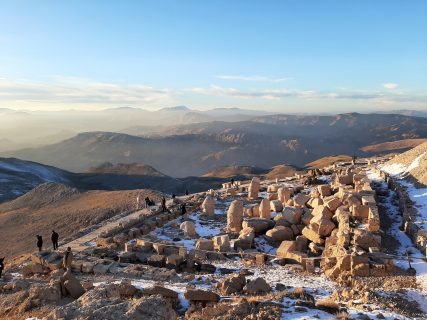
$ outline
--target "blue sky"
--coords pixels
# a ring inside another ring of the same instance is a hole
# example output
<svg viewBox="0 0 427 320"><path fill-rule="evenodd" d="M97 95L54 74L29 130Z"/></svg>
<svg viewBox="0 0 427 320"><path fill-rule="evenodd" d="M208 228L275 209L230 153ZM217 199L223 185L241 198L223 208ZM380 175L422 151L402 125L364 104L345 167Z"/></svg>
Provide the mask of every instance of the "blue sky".
<svg viewBox="0 0 427 320"><path fill-rule="evenodd" d="M362 0L358 1L303 1L234 1L230 0L194 1L95 1L4 1L0 1L0 107L54 110L66 108L95 109L128 105L150 109L176 105L186 105L192 108L237 107L285 112L334 112L405 109L427 109L427 1Z"/></svg>

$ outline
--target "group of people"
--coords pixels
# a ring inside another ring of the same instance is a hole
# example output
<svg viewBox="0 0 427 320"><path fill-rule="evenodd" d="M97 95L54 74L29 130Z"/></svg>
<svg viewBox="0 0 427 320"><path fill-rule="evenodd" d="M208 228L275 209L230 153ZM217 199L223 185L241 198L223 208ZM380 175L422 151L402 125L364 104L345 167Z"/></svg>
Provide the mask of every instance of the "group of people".
<svg viewBox="0 0 427 320"><path fill-rule="evenodd" d="M68 247L64 254L63 259L63 267L66 269L70 269L72 264L73 254L71 250L71 247ZM58 243L59 237L58 233L53 230L52 231L52 237L51 235L54 250L58 250ZM43 236L37 235L37 246L39 251L42 251L43 241L42 237ZM3 258L0 258L0 280L2 276L5 267L4 264L5 257L1 257Z"/></svg>
<svg viewBox="0 0 427 320"><path fill-rule="evenodd" d="M59 246L58 242L59 240L59 235L56 231L52 230L51 237L52 244L53 246L53 250L57 250ZM37 244L38 250L38 251L42 251L43 243L43 239L41 235L36 235L37 241L36 246Z"/></svg>

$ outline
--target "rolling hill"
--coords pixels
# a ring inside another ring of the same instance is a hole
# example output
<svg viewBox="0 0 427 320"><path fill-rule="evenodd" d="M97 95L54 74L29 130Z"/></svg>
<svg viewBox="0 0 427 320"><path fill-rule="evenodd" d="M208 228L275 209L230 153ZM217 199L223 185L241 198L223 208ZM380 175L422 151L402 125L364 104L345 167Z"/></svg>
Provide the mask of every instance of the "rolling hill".
<svg viewBox="0 0 427 320"><path fill-rule="evenodd" d="M388 142L377 144L366 146L360 149L363 151L369 153L376 153L396 151L404 151L415 147L427 141L427 139L422 138L420 139L407 139L390 142Z"/></svg>
<svg viewBox="0 0 427 320"><path fill-rule="evenodd" d="M400 174L416 183L416 185L426 187L427 185L427 142L425 142L410 150L400 154L396 156L391 160L387 162L383 168L386 171L392 174Z"/></svg>
<svg viewBox="0 0 427 320"><path fill-rule="evenodd" d="M365 146L407 139L427 138L427 118L390 114L365 114L352 113L332 116L315 116L271 115L256 117L249 121L229 122L217 121L183 125L170 126L158 129L155 136L140 136L111 132L86 132L58 143L38 148L20 150L2 154L47 164L75 172L87 171L91 167L98 166L107 161L113 164L122 163L143 163L154 167L166 175L174 177L199 176L206 172L224 166L252 166L267 168L284 163L299 167L303 167L307 163L332 154L343 154L361 156L371 155L359 150Z"/></svg>
<svg viewBox="0 0 427 320"><path fill-rule="evenodd" d="M91 172L77 173L70 172L53 167L34 162L26 161L14 158L0 158L0 203L20 197L39 185L49 182L62 184L80 191L95 190L107 190L111 191L118 190L151 189L170 194L183 194L187 188L190 192L198 192L207 190L211 188L218 188L226 179L219 177L186 177L178 179L166 175L147 165L141 164L122 164L114 165L107 163L91 169Z"/></svg>

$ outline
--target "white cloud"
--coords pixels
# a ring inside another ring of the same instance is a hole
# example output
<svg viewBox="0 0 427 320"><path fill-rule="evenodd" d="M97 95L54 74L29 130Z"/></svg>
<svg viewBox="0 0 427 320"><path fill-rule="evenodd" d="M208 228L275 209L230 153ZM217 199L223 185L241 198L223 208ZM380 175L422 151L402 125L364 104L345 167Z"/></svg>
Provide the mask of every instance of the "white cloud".
<svg viewBox="0 0 427 320"><path fill-rule="evenodd" d="M353 91L327 92L320 92L313 90L275 89L253 90L244 90L232 88L228 88L215 85L210 85L209 87L201 88L200 87L191 89L192 92L205 95L247 99L259 99L270 100L285 99L289 98L309 100L313 101L336 100L336 101L343 100L357 102L365 102L374 105L393 104L397 106L404 104L410 104L413 106L425 105L427 102L427 95L423 94L413 94L398 92L385 92Z"/></svg>
<svg viewBox="0 0 427 320"><path fill-rule="evenodd" d="M385 83L384 82L383 87L389 90L393 90L397 88L399 85L396 83Z"/></svg>
<svg viewBox="0 0 427 320"><path fill-rule="evenodd" d="M263 76L258 75L252 76L232 75L217 75L219 76L215 76L215 78L225 80L249 81L262 82L273 82L275 83L287 81L291 79L286 77L282 78L274 78Z"/></svg>
<svg viewBox="0 0 427 320"><path fill-rule="evenodd" d="M0 78L0 103L17 104L22 103L26 105L41 106L54 104L59 105L115 106L120 105L131 105L135 106L155 104L170 101L171 91L167 89L159 89L143 85L115 84L76 78L55 78L48 82L38 82L27 80L13 80Z"/></svg>

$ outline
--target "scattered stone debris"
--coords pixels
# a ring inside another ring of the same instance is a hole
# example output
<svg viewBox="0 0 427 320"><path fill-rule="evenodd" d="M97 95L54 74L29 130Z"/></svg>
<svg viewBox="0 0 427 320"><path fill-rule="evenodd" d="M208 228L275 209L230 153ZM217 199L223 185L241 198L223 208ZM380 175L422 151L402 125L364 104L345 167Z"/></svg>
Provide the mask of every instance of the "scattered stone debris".
<svg viewBox="0 0 427 320"><path fill-rule="evenodd" d="M63 253L46 251L35 253L8 269L6 275L0 282L0 317L36 316L48 320L65 319L286 319L288 314L298 314L303 319L361 319L425 318L423 306L411 300L404 290L416 290L417 284L414 275L395 264L395 258L382 252L383 238L376 191L372 188L369 174L374 168L364 161L355 165L350 163L335 164L324 170L315 170L281 180L265 181L255 178L250 181L225 184L221 190L213 190L167 201L167 213L153 207L150 214L107 228L96 240L96 245L73 253L72 267L66 270L62 266ZM186 203L187 213L181 216L181 204ZM396 302L406 301L407 308Z"/></svg>

